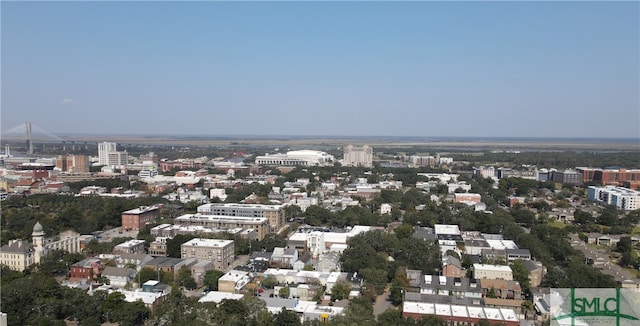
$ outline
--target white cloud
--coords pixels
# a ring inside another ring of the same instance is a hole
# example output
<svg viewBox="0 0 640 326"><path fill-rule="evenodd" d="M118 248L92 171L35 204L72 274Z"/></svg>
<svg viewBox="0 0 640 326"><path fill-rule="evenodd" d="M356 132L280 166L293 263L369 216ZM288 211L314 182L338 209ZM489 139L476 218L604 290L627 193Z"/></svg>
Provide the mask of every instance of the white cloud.
<svg viewBox="0 0 640 326"><path fill-rule="evenodd" d="M67 105L67 104L71 104L75 103L75 100L70 98L65 98L64 100L63 98L62 104Z"/></svg>

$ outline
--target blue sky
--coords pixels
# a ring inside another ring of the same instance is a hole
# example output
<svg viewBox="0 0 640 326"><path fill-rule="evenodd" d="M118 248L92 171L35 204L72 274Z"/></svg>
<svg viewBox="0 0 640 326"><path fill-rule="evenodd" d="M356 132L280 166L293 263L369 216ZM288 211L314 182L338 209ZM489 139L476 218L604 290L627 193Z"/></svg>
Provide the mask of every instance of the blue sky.
<svg viewBox="0 0 640 326"><path fill-rule="evenodd" d="M161 134L180 135L305 135L471 137L640 137L640 2L179 2L1 2L1 128L6 131L29 120L51 133Z"/></svg>

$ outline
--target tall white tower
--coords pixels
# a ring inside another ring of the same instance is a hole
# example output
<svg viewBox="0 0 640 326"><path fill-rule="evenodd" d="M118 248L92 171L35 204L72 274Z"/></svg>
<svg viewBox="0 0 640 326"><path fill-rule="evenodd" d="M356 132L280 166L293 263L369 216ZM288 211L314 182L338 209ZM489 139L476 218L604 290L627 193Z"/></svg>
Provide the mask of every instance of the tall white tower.
<svg viewBox="0 0 640 326"><path fill-rule="evenodd" d="M114 152L116 152L116 143L103 142L98 144L98 153L99 165L108 165L109 163L109 153Z"/></svg>

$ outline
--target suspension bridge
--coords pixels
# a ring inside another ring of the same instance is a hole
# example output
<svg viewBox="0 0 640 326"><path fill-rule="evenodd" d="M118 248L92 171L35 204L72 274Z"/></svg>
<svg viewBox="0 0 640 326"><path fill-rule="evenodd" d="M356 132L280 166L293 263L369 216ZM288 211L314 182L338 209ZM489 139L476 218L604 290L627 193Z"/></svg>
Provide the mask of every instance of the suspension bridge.
<svg viewBox="0 0 640 326"><path fill-rule="evenodd" d="M64 152L68 148L75 151L77 142L77 146L84 146L85 150L88 145L86 141L79 141L67 139L64 139L31 122L26 122L17 126L4 130L0 133L0 137L5 144L12 143L17 143L24 142L27 154L32 155L34 152L34 143L43 144L61 144Z"/></svg>

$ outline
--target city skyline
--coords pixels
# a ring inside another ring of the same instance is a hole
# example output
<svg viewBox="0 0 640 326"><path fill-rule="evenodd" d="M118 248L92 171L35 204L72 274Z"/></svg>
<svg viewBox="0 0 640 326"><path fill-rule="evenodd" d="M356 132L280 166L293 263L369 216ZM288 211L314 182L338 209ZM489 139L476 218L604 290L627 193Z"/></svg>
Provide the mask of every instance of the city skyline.
<svg viewBox="0 0 640 326"><path fill-rule="evenodd" d="M9 130L30 120L52 134L251 135L336 136L640 138L640 2L327 2L211 2L2 2L2 131Z"/></svg>

